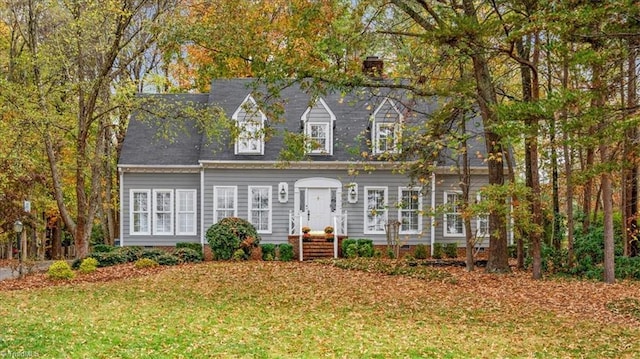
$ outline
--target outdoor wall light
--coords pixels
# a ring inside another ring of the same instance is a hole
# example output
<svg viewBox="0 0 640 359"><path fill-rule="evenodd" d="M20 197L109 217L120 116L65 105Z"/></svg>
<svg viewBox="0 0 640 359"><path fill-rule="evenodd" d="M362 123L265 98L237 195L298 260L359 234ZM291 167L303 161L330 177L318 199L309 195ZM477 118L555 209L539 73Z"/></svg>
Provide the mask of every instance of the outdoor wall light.
<svg viewBox="0 0 640 359"><path fill-rule="evenodd" d="M348 186L348 202L351 203L357 203L358 199L358 184L356 183L350 183Z"/></svg>
<svg viewBox="0 0 640 359"><path fill-rule="evenodd" d="M288 202L288 183L284 182L280 182L278 188L278 195L279 201L280 203L284 203Z"/></svg>

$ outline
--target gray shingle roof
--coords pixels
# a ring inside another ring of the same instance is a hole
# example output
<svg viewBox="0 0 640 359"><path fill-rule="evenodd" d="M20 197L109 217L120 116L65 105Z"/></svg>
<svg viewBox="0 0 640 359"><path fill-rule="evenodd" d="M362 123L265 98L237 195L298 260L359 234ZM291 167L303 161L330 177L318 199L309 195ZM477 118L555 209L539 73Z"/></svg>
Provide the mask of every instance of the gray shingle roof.
<svg viewBox="0 0 640 359"><path fill-rule="evenodd" d="M159 166L176 165L181 166L198 164L201 142L201 135L194 119L184 115L184 108L200 109L207 105L208 95L197 94L141 95L142 107L133 114L129 124L119 159L119 165L155 165Z"/></svg>
<svg viewBox="0 0 640 359"><path fill-rule="evenodd" d="M271 135L265 145L264 155L235 155L233 143L228 136L209 140L198 130L195 119L185 118L182 123L188 135L174 132L173 141L157 136L158 130L163 130L167 123L162 116L158 116L153 112L138 111L132 116L120 158L119 165L197 165L199 160L210 161L277 161L283 145L283 131L302 133L301 117L312 102L312 97L300 90L300 86L294 85L281 90L277 99L260 96L261 90L256 91L251 87L253 79L213 80L209 95L148 95L154 101L144 105L148 108L157 109L152 103L159 101L169 104L170 111L166 111L166 117L179 111L180 106L190 106L198 108L205 106L219 106L229 119L250 92L261 103L267 112L271 105L278 103L282 105L280 115L268 114L268 125ZM402 91L385 89L361 89L345 94L333 92L321 96L336 118L333 131L334 138L333 155L312 155L308 158L313 161L339 161L362 160L361 153L371 151L368 142L370 135L370 117L387 95L393 98L397 104L415 110L418 116L405 116L405 122L425 121L438 105L436 98L414 101ZM481 153L485 153L481 137L479 141L470 141ZM482 159L471 156L471 166L482 166ZM476 125L469 124L469 130L480 133Z"/></svg>

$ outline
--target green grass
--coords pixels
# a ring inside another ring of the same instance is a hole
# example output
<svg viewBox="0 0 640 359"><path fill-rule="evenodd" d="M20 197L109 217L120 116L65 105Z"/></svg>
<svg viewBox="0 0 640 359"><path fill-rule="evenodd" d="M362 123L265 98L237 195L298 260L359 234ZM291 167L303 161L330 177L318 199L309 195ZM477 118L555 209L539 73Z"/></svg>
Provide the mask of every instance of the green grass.
<svg viewBox="0 0 640 359"><path fill-rule="evenodd" d="M153 276L99 284L80 284L42 289L0 293L0 356L55 358L206 358L214 357L291 358L345 357L350 358L489 358L631 357L640 350L637 339L640 331L632 326L606 325L560 317L549 311L526 311L522 314L505 314L500 303L469 305L477 294L457 291L455 296L447 294L446 288L455 288L455 283L437 283L445 291L432 291L431 281L345 270L316 264L264 262L224 263L215 262L169 269Z"/></svg>

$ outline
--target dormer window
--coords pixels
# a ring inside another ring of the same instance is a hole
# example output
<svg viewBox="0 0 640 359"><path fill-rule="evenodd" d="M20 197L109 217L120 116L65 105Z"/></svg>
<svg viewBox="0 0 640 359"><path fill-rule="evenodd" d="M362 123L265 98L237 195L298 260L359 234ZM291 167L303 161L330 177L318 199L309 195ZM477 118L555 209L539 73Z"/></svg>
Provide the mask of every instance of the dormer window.
<svg viewBox="0 0 640 359"><path fill-rule="evenodd" d="M304 132L307 143L306 142L307 153L311 154L326 155L333 155L333 131L336 118L323 99L319 98L312 106L308 107L302 116L301 120L303 124Z"/></svg>
<svg viewBox="0 0 640 359"><path fill-rule="evenodd" d="M392 99L385 98L372 115L372 140L373 154L396 153L400 152L400 144L402 125L404 117Z"/></svg>
<svg viewBox="0 0 640 359"><path fill-rule="evenodd" d="M234 113L232 118L236 123L238 133L235 144L235 155L264 155L264 125L266 121L266 117L262 111L260 111L256 102L251 95L248 95L242 103Z"/></svg>

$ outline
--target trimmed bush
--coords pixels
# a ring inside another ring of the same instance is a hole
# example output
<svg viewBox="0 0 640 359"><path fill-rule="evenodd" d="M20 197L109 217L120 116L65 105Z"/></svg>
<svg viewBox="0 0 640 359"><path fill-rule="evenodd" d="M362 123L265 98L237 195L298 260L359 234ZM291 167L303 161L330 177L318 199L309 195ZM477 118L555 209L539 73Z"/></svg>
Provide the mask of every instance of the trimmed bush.
<svg viewBox="0 0 640 359"><path fill-rule="evenodd" d="M79 267L79 271L82 273L91 273L96 271L98 265L98 261L94 258L90 257L89 258L85 258L81 263Z"/></svg>
<svg viewBox="0 0 640 359"><path fill-rule="evenodd" d="M221 220L217 223L213 225L207 230L206 237L209 243L215 258L219 260L228 260L239 256L238 250L243 250L243 259L248 259L254 247L259 244L260 238L254 226L249 222L243 219L235 217L228 217Z"/></svg>
<svg viewBox="0 0 640 359"><path fill-rule="evenodd" d="M71 265L71 267L73 270L77 270L79 269L82 262L85 258L77 258L75 259L74 259Z"/></svg>
<svg viewBox="0 0 640 359"><path fill-rule="evenodd" d="M358 245L355 241L353 242L348 244L348 245L345 252L345 257L348 258L357 258L358 256Z"/></svg>
<svg viewBox="0 0 640 359"><path fill-rule="evenodd" d="M375 253L372 239L344 239L342 242L342 252L344 257L346 258L369 257L373 257Z"/></svg>
<svg viewBox="0 0 640 359"><path fill-rule="evenodd" d="M448 243L445 245L444 252L447 258L457 258L458 254L457 249L459 248L458 247L456 243Z"/></svg>
<svg viewBox="0 0 640 359"><path fill-rule="evenodd" d="M97 244L92 247L92 252L97 253L101 253L112 252L116 250L116 247L110 245L104 244Z"/></svg>
<svg viewBox="0 0 640 359"><path fill-rule="evenodd" d="M72 279L75 277L75 273L72 270L69 265L66 261L61 260L56 262L52 263L47 272L48 277L52 279Z"/></svg>
<svg viewBox="0 0 640 359"><path fill-rule="evenodd" d="M176 256L168 253L164 253L156 258L155 260L159 265L166 266L170 266L177 265L180 263L180 259Z"/></svg>
<svg viewBox="0 0 640 359"><path fill-rule="evenodd" d="M148 258L142 258L137 260L134 264L135 267L139 269L146 268L155 267L159 265L156 261Z"/></svg>
<svg viewBox="0 0 640 359"><path fill-rule="evenodd" d="M436 259L442 259L444 251L443 246L441 243L434 243L433 258Z"/></svg>
<svg viewBox="0 0 640 359"><path fill-rule="evenodd" d="M428 258L428 254L427 247L423 244L420 244L416 245L413 255L414 255L415 259L424 259Z"/></svg>
<svg viewBox="0 0 640 359"><path fill-rule="evenodd" d="M368 258L373 257L374 253L374 249L373 242L371 239L359 239L357 240L358 250L358 256Z"/></svg>
<svg viewBox="0 0 640 359"><path fill-rule="evenodd" d="M232 260L237 261L242 261L247 259L246 254L243 249L239 248L233 253Z"/></svg>
<svg viewBox="0 0 640 359"><path fill-rule="evenodd" d="M142 256L143 251L144 251L142 247L136 246L127 246L125 247L120 247L116 249L116 253L117 252L121 254L126 258L127 262L134 262L141 258Z"/></svg>
<svg viewBox="0 0 640 359"><path fill-rule="evenodd" d="M127 262L127 258L122 254L118 252L98 252L96 253L92 253L88 256L95 259L98 261L98 267L106 267L115 265L125 263Z"/></svg>
<svg viewBox="0 0 640 359"><path fill-rule="evenodd" d="M201 256L203 255L203 251L202 246L200 243L188 242L178 242L180 243L176 243L176 249L187 248L191 249L201 254Z"/></svg>
<svg viewBox="0 0 640 359"><path fill-rule="evenodd" d="M278 245L277 250L278 248L278 257L280 261L292 261L294 257L294 252L293 247L291 244L287 243L283 243L283 244Z"/></svg>
<svg viewBox="0 0 640 359"><path fill-rule="evenodd" d="M267 243L268 244L263 244L261 245L262 253L262 259L268 261L274 260L276 256L276 246L275 244Z"/></svg>
<svg viewBox="0 0 640 359"><path fill-rule="evenodd" d="M341 244L343 256L347 257L346 252L347 254L347 248L353 243L357 243L356 240L356 239L347 238L342 240L342 244Z"/></svg>
<svg viewBox="0 0 640 359"><path fill-rule="evenodd" d="M197 262L201 262L203 258L202 254L201 253L193 249L185 247L177 249L173 252L174 256L178 257L181 262L186 263Z"/></svg>
<svg viewBox="0 0 640 359"><path fill-rule="evenodd" d="M167 254L167 252L163 250L156 248L144 248L142 252L140 258L146 258L154 260L158 262L157 258L163 255Z"/></svg>

